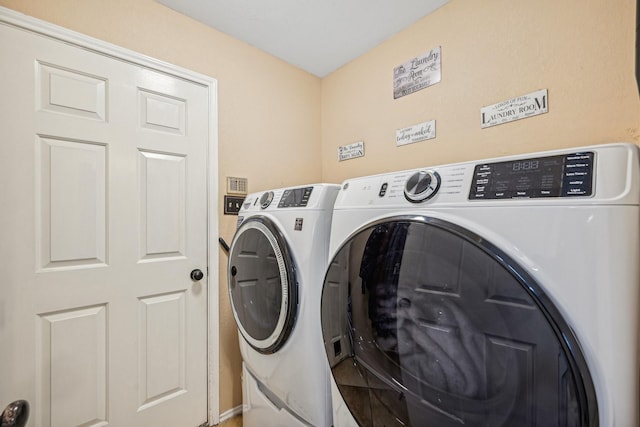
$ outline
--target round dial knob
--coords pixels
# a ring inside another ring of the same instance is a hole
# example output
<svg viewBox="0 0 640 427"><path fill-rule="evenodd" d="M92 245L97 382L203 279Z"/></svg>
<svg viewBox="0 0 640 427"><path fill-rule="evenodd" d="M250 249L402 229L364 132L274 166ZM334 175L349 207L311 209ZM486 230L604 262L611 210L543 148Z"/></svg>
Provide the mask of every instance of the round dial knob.
<svg viewBox="0 0 640 427"><path fill-rule="evenodd" d="M418 203L432 198L440 188L441 179L439 174L435 171L429 170L422 170L411 175L405 183L404 194L406 199L413 203Z"/></svg>
<svg viewBox="0 0 640 427"><path fill-rule="evenodd" d="M275 194L271 191L268 191L263 194L260 199L260 205L262 209L266 209L271 203Z"/></svg>

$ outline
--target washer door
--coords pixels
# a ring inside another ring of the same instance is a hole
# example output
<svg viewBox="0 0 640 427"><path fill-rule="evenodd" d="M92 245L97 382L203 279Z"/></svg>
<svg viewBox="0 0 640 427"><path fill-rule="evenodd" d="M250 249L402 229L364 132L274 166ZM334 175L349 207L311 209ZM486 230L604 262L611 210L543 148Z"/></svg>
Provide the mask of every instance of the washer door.
<svg viewBox="0 0 640 427"><path fill-rule="evenodd" d="M325 279L322 300L322 324L326 352L336 384L355 420L362 426L518 426L557 427L598 426L595 389L575 335L539 285L504 253L479 236L451 223L428 217L413 216L392 218L365 227L351 236L334 257Z"/></svg>
<svg viewBox="0 0 640 427"><path fill-rule="evenodd" d="M278 227L267 217L257 216L247 219L237 230L230 249L228 275L228 285L233 314L238 328L244 339L258 352L269 354L277 351L286 341L294 325L297 309L297 284L294 265L288 245Z"/></svg>

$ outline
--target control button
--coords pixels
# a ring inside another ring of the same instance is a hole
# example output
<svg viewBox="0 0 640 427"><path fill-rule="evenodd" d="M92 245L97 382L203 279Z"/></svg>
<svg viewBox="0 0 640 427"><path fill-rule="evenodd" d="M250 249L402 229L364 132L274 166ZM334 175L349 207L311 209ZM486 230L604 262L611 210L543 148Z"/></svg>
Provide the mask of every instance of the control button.
<svg viewBox="0 0 640 427"><path fill-rule="evenodd" d="M526 189L522 190L517 190L512 194L512 198L527 198L531 197L532 191L531 189Z"/></svg>
<svg viewBox="0 0 640 427"><path fill-rule="evenodd" d="M271 203L272 202L274 197L274 193L271 191L267 192L266 192L261 196L260 201L260 205L262 209L266 209Z"/></svg>
<svg viewBox="0 0 640 427"><path fill-rule="evenodd" d="M386 193L388 187L388 183L383 183L380 189L378 196L380 197L384 197Z"/></svg>
<svg viewBox="0 0 640 427"><path fill-rule="evenodd" d="M581 196L590 196L592 193L593 160L594 156L593 152L586 152L582 153L574 153L566 156L564 174L562 181L562 197Z"/></svg>
<svg viewBox="0 0 640 427"><path fill-rule="evenodd" d="M302 207L306 207L310 198L313 188L314 187L307 187L309 188L305 188L302 200L300 206Z"/></svg>
<svg viewBox="0 0 640 427"><path fill-rule="evenodd" d="M415 173L409 177L405 184L404 193L406 199L413 203L418 203L432 198L437 192L440 187L441 180L439 175L436 171L428 170L424 170Z"/></svg>

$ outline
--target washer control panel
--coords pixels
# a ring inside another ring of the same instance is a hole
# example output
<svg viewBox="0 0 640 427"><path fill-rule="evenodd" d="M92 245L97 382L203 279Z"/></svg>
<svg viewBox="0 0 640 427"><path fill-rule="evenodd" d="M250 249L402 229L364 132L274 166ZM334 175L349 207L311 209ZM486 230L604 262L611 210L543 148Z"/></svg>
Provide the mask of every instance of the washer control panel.
<svg viewBox="0 0 640 427"><path fill-rule="evenodd" d="M556 197L591 196L593 188L594 162L594 152L577 152L570 154L530 158L499 162L478 164L475 166L469 195L469 200Z"/></svg>

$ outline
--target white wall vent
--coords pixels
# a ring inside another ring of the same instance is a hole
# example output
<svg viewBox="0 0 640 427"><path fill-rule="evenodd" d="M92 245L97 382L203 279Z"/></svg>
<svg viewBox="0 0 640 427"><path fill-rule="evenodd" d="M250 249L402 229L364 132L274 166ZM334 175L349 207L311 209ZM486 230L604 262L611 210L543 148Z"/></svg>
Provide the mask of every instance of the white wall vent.
<svg viewBox="0 0 640 427"><path fill-rule="evenodd" d="M248 195L248 179L246 178L231 177L227 177L227 194L237 194Z"/></svg>

